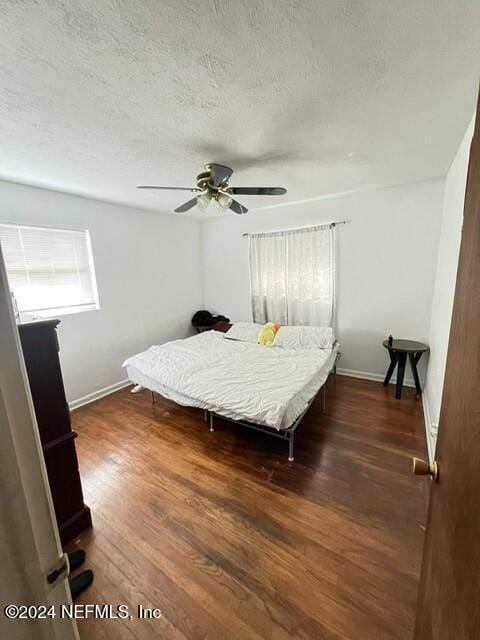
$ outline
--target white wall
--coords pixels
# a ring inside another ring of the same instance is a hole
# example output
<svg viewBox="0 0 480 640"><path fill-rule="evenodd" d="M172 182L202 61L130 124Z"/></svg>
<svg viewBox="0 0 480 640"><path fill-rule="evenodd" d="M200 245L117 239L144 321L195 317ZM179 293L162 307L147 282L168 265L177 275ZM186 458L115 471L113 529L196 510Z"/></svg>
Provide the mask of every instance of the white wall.
<svg viewBox="0 0 480 640"><path fill-rule="evenodd" d="M432 425L437 425L439 420L452 312L462 227L466 181L469 159L470 145L474 129L474 117L467 130L446 178L439 245L431 313L430 336L431 353L424 395L424 406L430 456L434 453L436 438L436 429Z"/></svg>
<svg viewBox="0 0 480 640"><path fill-rule="evenodd" d="M186 336L190 331L190 319L193 312L203 306L199 222L164 215L12 183L0 182L0 222L35 224L65 228L81 228L90 230L101 310L62 316L59 331L61 361L68 400L74 401L126 379L121 365L125 358L156 343Z"/></svg>
<svg viewBox="0 0 480 640"><path fill-rule="evenodd" d="M381 343L391 332L394 336L428 341L432 293L436 263L444 181L436 180L387 188L346 194L296 205L280 206L242 216L227 216L202 222L203 276L206 308L225 314L235 321L251 319L249 287L248 239L241 236L245 232L292 228L337 220L350 219L352 223L338 227L338 305L337 309L338 337L341 342L343 355L340 365L343 371L383 380L389 356ZM425 365L421 363L421 375Z"/></svg>
<svg viewBox="0 0 480 640"><path fill-rule="evenodd" d="M433 423L438 420L463 207L463 194L472 124L448 175L442 219L443 179L334 196L296 205L280 206L242 216L227 216L198 222L0 181L0 222L33 224L90 229L101 309L62 317L59 332L62 364L68 399L73 402L125 379L121 364L127 356L156 343L188 335L191 314L200 307L228 314L233 320L251 320L248 265L248 239L242 233L304 226L334 220L350 219L352 223L338 227L338 333L343 353L341 370L382 380L387 364L387 355L380 342L389 334L423 340L431 344L430 368L425 394ZM435 285L431 325L430 316L434 281ZM440 223L442 228L438 258Z"/></svg>

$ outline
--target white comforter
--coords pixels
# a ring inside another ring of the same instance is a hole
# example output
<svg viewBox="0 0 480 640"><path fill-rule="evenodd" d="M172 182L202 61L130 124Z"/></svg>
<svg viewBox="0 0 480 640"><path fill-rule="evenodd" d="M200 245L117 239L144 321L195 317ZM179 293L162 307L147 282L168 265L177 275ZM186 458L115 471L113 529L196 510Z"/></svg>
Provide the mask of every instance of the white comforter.
<svg viewBox="0 0 480 640"><path fill-rule="evenodd" d="M241 419L270 426L279 429L288 427L305 409L309 401L326 380L335 358L335 350L315 349L300 351L224 339L224 333L210 331L182 340L178 340L155 346L126 360L123 365L132 381L164 394L181 403L205 408L235 419Z"/></svg>

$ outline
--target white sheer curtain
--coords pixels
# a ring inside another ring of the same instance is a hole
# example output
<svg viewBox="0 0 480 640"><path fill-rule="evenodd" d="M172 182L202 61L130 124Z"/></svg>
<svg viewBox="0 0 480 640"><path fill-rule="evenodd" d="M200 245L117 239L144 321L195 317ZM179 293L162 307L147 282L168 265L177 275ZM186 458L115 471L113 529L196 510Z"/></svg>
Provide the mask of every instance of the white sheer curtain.
<svg viewBox="0 0 480 640"><path fill-rule="evenodd" d="M335 273L334 257L335 241L335 225L324 225L303 229L263 234L254 234L250 236L250 265L253 320L260 323L273 322L292 325L333 326L334 321Z"/></svg>

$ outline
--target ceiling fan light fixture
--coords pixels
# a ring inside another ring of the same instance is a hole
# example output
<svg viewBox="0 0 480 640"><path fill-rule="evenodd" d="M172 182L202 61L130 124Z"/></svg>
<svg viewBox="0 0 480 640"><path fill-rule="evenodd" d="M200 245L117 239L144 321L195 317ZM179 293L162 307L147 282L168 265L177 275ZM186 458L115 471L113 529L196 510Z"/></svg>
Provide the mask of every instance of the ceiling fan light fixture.
<svg viewBox="0 0 480 640"><path fill-rule="evenodd" d="M197 203L200 209L205 210L207 209L210 204L211 200L210 196L208 192L203 193L197 197Z"/></svg>
<svg viewBox="0 0 480 640"><path fill-rule="evenodd" d="M225 210L228 210L232 202L232 199L228 193L223 192L219 192L217 196L217 200L219 207Z"/></svg>

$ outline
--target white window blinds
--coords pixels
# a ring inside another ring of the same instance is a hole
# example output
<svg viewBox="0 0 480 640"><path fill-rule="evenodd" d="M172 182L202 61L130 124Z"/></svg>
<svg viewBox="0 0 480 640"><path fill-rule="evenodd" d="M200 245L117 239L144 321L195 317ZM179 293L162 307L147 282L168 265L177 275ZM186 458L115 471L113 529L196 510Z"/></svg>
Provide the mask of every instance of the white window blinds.
<svg viewBox="0 0 480 640"><path fill-rule="evenodd" d="M46 316L62 312L68 313L95 308L98 306L94 271L88 231L56 229L28 226L0 225L0 241L5 262L10 286L15 295L19 311Z"/></svg>

